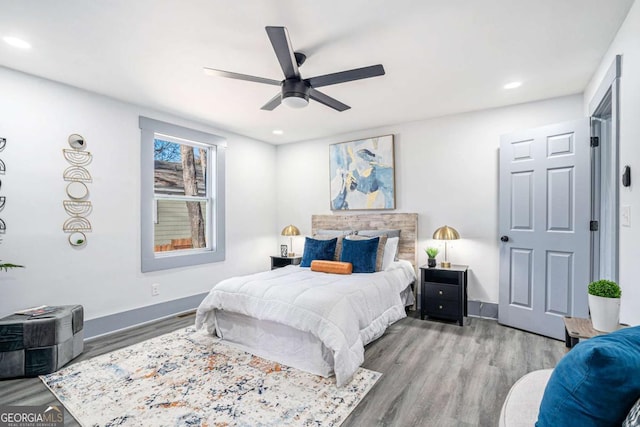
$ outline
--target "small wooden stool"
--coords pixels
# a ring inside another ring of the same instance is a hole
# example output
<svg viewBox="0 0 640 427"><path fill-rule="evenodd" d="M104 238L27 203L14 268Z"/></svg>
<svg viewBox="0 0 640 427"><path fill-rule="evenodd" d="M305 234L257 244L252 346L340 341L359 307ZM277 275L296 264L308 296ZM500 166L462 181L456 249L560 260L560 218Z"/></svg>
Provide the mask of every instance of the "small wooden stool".
<svg viewBox="0 0 640 427"><path fill-rule="evenodd" d="M565 344L567 348L571 348L579 342L579 339L588 339L600 335L604 335L608 333L594 329L592 325L591 319L571 317L567 316L563 318L565 326ZM619 328L625 327L629 325L620 324Z"/></svg>

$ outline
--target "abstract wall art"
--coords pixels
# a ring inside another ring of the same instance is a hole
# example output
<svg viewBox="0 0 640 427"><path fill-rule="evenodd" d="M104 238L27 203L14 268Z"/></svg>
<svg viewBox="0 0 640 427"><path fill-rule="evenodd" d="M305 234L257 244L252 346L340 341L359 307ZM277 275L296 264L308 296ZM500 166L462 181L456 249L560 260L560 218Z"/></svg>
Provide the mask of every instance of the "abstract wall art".
<svg viewBox="0 0 640 427"><path fill-rule="evenodd" d="M332 210L372 210L395 209L395 185L394 144L393 135L387 135L330 145L330 202Z"/></svg>

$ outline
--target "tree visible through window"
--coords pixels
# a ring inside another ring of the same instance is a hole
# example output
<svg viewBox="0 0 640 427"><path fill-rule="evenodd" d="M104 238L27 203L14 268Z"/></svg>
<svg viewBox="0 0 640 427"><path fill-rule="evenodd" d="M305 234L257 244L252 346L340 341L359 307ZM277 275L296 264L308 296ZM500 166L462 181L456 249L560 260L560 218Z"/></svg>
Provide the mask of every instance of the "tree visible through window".
<svg viewBox="0 0 640 427"><path fill-rule="evenodd" d="M199 147L194 144L172 142L158 135L154 141L154 191L157 220L154 227L154 241L155 252L201 248L207 248L205 213L208 207L207 190L207 167L209 156L209 150L204 147Z"/></svg>

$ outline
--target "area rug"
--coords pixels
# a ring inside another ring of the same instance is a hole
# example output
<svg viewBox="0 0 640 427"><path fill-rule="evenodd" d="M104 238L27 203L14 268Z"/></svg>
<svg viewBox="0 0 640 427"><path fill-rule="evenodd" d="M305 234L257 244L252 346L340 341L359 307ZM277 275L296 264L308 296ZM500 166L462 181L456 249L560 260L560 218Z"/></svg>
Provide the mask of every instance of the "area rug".
<svg viewBox="0 0 640 427"><path fill-rule="evenodd" d="M40 378L82 426L339 426L380 377L380 373L360 368L347 386L340 388L335 387L335 378L324 378L266 360L237 349L202 331L186 328L114 352L83 361Z"/></svg>

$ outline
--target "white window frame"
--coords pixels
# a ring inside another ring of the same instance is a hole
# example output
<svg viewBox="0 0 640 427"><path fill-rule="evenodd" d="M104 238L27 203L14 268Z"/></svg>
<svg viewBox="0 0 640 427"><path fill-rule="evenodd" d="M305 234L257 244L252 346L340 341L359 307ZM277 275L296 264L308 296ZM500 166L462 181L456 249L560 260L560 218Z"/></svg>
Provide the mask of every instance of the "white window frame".
<svg viewBox="0 0 640 427"><path fill-rule="evenodd" d="M146 272L224 261L225 257L225 161L226 141L223 137L140 116L139 125L141 132L141 271ZM172 139L192 141L208 147L209 163L211 173L207 173L207 196L209 208L206 213L206 235L207 247L189 250L162 252L155 252L154 237L155 201L158 197L154 190L154 141L157 135L160 139Z"/></svg>

